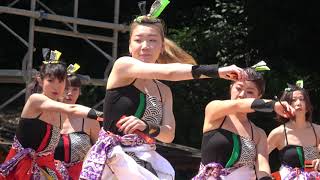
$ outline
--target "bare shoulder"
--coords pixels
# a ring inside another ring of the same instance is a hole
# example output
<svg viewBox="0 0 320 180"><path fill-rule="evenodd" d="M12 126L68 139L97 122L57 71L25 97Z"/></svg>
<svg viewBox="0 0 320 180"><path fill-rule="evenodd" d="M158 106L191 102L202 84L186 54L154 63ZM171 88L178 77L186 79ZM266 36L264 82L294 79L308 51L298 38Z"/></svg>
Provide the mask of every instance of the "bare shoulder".
<svg viewBox="0 0 320 180"><path fill-rule="evenodd" d="M312 124L316 131L320 131L320 125L313 123Z"/></svg>
<svg viewBox="0 0 320 180"><path fill-rule="evenodd" d="M281 125L277 127L270 132L267 139L268 140L268 144L270 145L274 144L276 148L281 149L283 145L281 142L283 141L284 135L284 127L285 126Z"/></svg>
<svg viewBox="0 0 320 180"><path fill-rule="evenodd" d="M35 100L43 100L48 99L48 97L42 94L38 93L34 93L31 95L30 96L28 100L34 101Z"/></svg>
<svg viewBox="0 0 320 180"><path fill-rule="evenodd" d="M210 101L206 106L206 110L208 110L212 108L214 108L222 104L224 101L220 100L212 100L214 101Z"/></svg>
<svg viewBox="0 0 320 180"><path fill-rule="evenodd" d="M215 106L220 104L224 102L221 100L212 100L214 101L210 101L207 105L208 106Z"/></svg>
<svg viewBox="0 0 320 180"><path fill-rule="evenodd" d="M39 104L40 104L45 101L51 99L46 96L42 94L38 93L35 93L31 95L30 96L28 99L27 103L30 104L34 105Z"/></svg>
<svg viewBox="0 0 320 180"><path fill-rule="evenodd" d="M267 139L267 136L265 131L261 128L252 123L252 128L253 126L255 138L254 139L258 140L258 142L262 140L263 139Z"/></svg>
<svg viewBox="0 0 320 180"><path fill-rule="evenodd" d="M284 132L284 127L285 126L281 125L277 127L270 132L269 136L278 136L283 134Z"/></svg>
<svg viewBox="0 0 320 180"><path fill-rule="evenodd" d="M114 67L116 67L120 68L124 66L133 65L131 64L141 63L141 61L139 61L129 56L125 56L118 58L114 63Z"/></svg>
<svg viewBox="0 0 320 180"><path fill-rule="evenodd" d="M312 126L313 126L318 137L320 137L320 125L313 123L312 122Z"/></svg>

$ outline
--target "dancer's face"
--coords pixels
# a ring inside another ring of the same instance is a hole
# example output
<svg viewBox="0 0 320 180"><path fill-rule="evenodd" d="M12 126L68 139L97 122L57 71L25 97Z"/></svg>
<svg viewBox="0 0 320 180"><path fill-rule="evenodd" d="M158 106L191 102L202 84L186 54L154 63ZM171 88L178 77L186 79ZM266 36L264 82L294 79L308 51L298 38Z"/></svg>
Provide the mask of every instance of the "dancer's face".
<svg viewBox="0 0 320 180"><path fill-rule="evenodd" d="M305 114L306 112L306 103L305 98L302 92L298 90L297 91L293 91L292 96L292 100L291 105L296 111L296 113L301 113Z"/></svg>
<svg viewBox="0 0 320 180"><path fill-rule="evenodd" d="M161 34L159 29L157 26L150 24L143 24L135 26L131 33L129 48L129 51L133 58L135 58L147 63L155 63L163 49L163 42Z"/></svg>
<svg viewBox="0 0 320 180"><path fill-rule="evenodd" d="M80 87L70 86L65 89L65 94L63 100L64 103L73 104L75 104L80 94Z"/></svg>
<svg viewBox="0 0 320 180"><path fill-rule="evenodd" d="M65 79L61 81L56 78L52 76L45 76L41 81L40 83L42 87L42 93L51 99L56 100L61 97L63 96L64 91L66 83L66 79Z"/></svg>
<svg viewBox="0 0 320 180"><path fill-rule="evenodd" d="M260 98L261 96L259 93L259 91L255 83L251 81L247 81L241 82L242 81L237 81L231 85L231 89L230 91L231 95L231 99L236 99L253 98Z"/></svg>

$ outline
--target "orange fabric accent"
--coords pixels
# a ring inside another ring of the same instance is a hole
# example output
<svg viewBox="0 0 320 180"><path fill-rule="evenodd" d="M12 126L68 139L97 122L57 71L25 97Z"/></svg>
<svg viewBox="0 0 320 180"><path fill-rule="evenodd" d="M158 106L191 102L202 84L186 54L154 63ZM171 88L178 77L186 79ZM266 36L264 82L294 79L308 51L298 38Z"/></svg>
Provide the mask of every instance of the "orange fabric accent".
<svg viewBox="0 0 320 180"><path fill-rule="evenodd" d="M8 173L10 174L3 179L10 180L22 180L31 179L32 175L32 173L28 170L31 170L32 160L30 157L31 156L27 156L21 160L16 166L10 173ZM58 172L55 166L53 154L45 156L37 157L35 161L36 161L36 163L40 168L44 168L46 167L54 171L55 171L56 174L59 180L62 180L62 176L61 176L60 172ZM12 158L16 155L16 150L11 148L8 155L6 159L6 161Z"/></svg>
<svg viewBox="0 0 320 180"><path fill-rule="evenodd" d="M279 171L272 173L272 177L276 180L281 180L281 177Z"/></svg>

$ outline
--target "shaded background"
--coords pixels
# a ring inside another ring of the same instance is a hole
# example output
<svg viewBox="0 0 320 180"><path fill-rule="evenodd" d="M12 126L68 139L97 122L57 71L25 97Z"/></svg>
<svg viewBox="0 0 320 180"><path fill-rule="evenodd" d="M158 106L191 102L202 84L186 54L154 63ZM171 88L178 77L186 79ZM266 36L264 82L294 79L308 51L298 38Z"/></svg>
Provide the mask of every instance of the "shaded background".
<svg viewBox="0 0 320 180"><path fill-rule="evenodd" d="M272 98L282 92L288 83L293 83L299 79L304 79L305 87L309 91L314 108L314 122L319 124L320 80L318 66L320 42L319 3L315 0L306 2L285 0L280 1L272 0L247 1L231 0L172 0L161 16L167 24L167 36L175 41L195 57L199 64L208 64L217 63L221 66L235 64L241 67L250 66L262 60L266 61L271 70L265 74L267 86L265 98ZM202 127L205 105L213 99L224 99L229 98L229 82L217 79L211 80L196 80L177 82L166 82L172 89L174 97L174 113L176 117L177 125L175 143L200 149L202 134ZM79 73L89 75L95 78L103 78L108 61L83 40L40 33L35 33L35 48L40 49L46 47L59 50L63 53L62 57L69 63L78 62L81 66ZM27 50L25 46L0 26L0 69L20 69L22 59ZM79 17L108 22L113 22L113 1L79 0ZM28 39L28 19L20 16L1 14L0 19L12 28L24 39ZM129 24L132 19L140 14L137 4L138 0L122 0L120 4L120 23ZM92 106L104 97L104 87L85 86L79 103L89 106ZM58 14L72 16L73 10L73 1L67 0L43 0L43 2ZM251 118L254 123L265 130L267 134L277 125L272 114L251 114ZM0 104L25 87L20 84L0 84ZM19 115L24 103L23 96L2 110L2 114L11 116ZM128 53L128 33L120 33L118 53L120 57ZM80 26L78 31L103 35L111 35L112 31ZM59 28L66 28L63 24L46 20L36 21L37 25ZM42 60L38 49L34 54L34 67L38 67ZM14 131L14 125L9 124L2 118L1 129ZM29 0L23 0L13 7L29 9ZM97 42L103 50L111 54L111 46L105 43ZM275 151L270 160L272 169L278 168ZM1 135L12 139L12 134L1 130ZM1 0L0 5L8 5L13 0ZM189 176L185 174L177 177L183 179L190 176L194 173L190 171ZM153 1L147 0L147 10L151 5ZM195 167L199 163L194 161ZM16 120L11 121L15 125Z"/></svg>

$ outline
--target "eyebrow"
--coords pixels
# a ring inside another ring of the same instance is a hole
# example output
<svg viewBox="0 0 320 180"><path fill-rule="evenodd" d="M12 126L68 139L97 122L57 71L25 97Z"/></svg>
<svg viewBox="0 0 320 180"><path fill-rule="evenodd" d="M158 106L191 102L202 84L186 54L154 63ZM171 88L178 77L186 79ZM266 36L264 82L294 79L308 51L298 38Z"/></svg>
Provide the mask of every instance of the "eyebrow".
<svg viewBox="0 0 320 180"><path fill-rule="evenodd" d="M247 88L247 90L256 90L256 88Z"/></svg>
<svg viewBox="0 0 320 180"><path fill-rule="evenodd" d="M140 34L136 34L138 35L134 35L138 37L144 36L153 37L157 37L159 35L157 34L146 34L148 35Z"/></svg>

